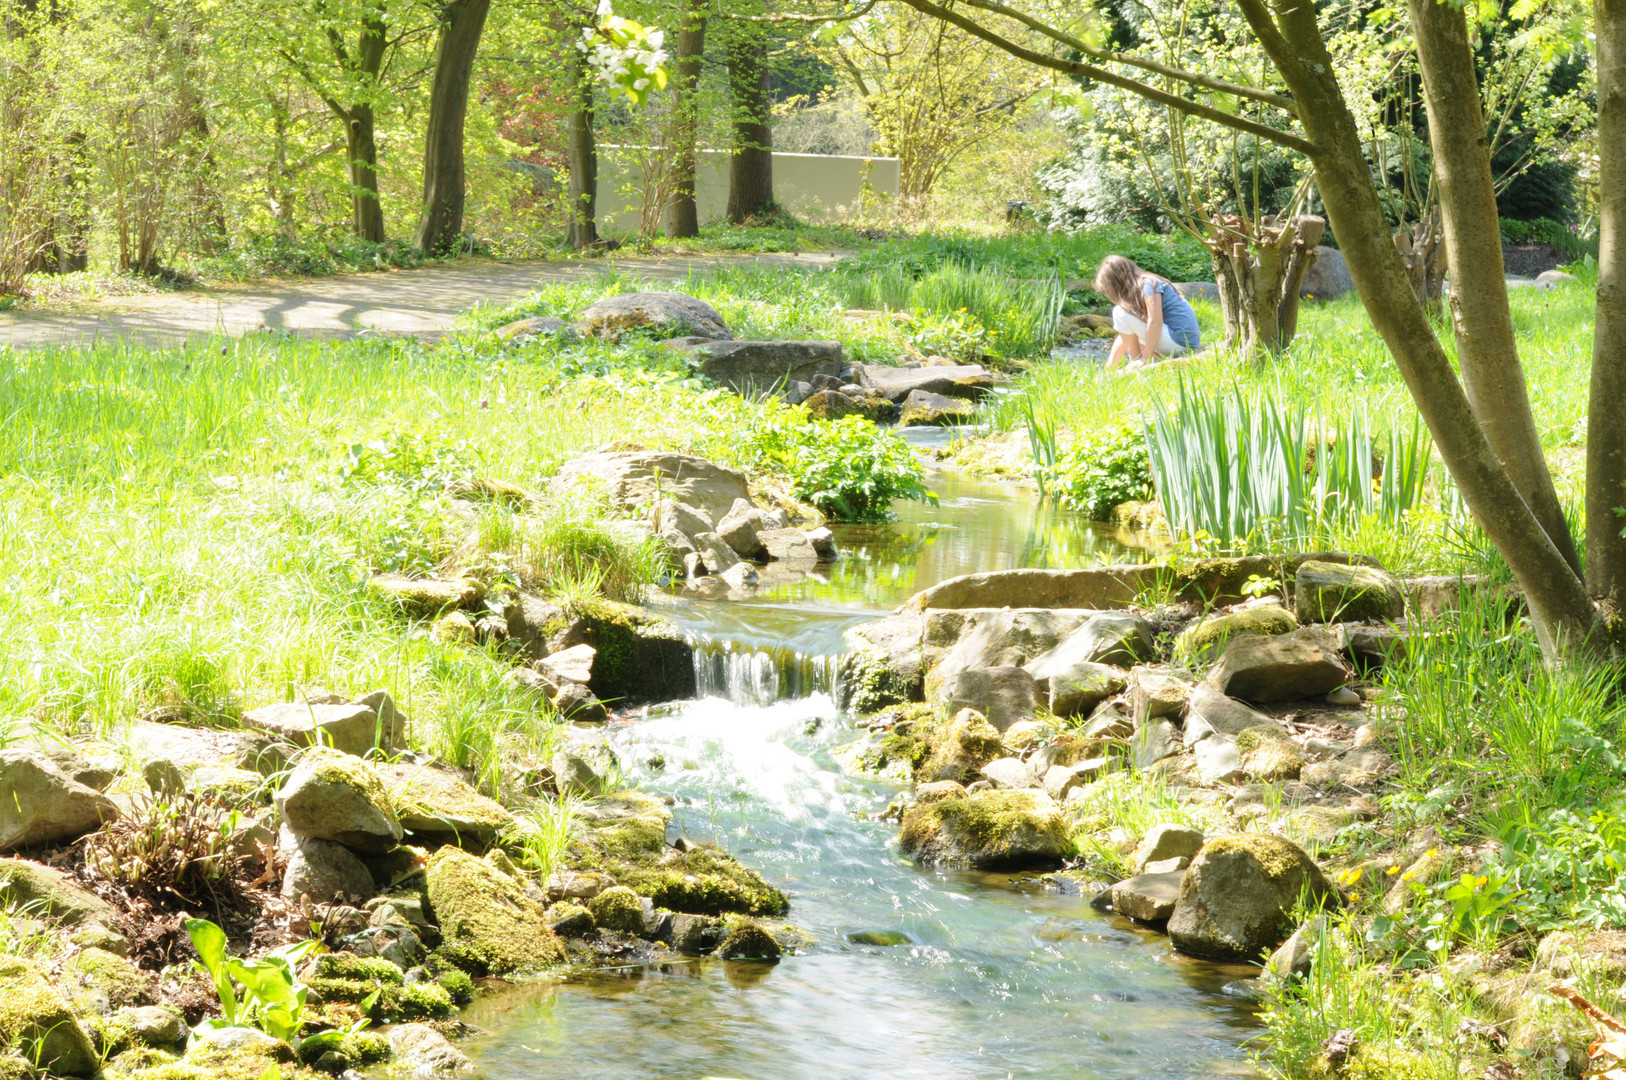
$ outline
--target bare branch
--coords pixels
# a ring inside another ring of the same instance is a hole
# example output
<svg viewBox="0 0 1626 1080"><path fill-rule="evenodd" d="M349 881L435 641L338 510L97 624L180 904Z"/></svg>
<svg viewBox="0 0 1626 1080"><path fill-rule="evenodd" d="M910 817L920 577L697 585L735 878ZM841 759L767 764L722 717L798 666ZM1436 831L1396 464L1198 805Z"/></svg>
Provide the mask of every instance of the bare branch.
<svg viewBox="0 0 1626 1080"><path fill-rule="evenodd" d="M800 14L754 15L732 14L725 16L738 21L765 23L816 23L820 24L853 20L861 17L877 6L880 0L869 0L864 5L851 11L825 14Z"/></svg>

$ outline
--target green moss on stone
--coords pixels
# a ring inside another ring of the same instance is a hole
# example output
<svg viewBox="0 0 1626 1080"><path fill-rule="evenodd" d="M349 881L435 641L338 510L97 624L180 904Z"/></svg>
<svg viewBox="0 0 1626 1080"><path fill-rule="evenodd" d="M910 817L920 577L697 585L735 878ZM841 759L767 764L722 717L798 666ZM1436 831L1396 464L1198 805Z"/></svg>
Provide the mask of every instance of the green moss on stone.
<svg viewBox="0 0 1626 1080"><path fill-rule="evenodd" d="M1246 853L1252 856L1271 878L1278 879L1294 873L1301 865L1305 857L1301 850L1287 840L1267 834L1237 834L1208 841L1199 855L1217 855L1235 853Z"/></svg>
<svg viewBox="0 0 1626 1080"><path fill-rule="evenodd" d="M0 957L0 1046L17 1047L30 1059L61 1075L88 1076L95 1072L98 1060L90 1039L45 971L36 965L18 957Z"/></svg>
<svg viewBox="0 0 1626 1080"><path fill-rule="evenodd" d="M380 1032L362 1031L346 1035L340 1044L340 1052L357 1064L369 1064L381 1062L389 1059L391 1052L388 1037Z"/></svg>
<svg viewBox="0 0 1626 1080"><path fill-rule="evenodd" d="M1032 863L1058 863L1072 848L1065 819L1056 805L1041 792L1021 790L982 791L967 796L914 804L905 812L899 837L904 850L933 863L966 863L977 867L996 868Z"/></svg>
<svg viewBox="0 0 1626 1080"><path fill-rule="evenodd" d="M591 899L588 906L594 920L601 929L635 935L643 934L645 928L642 905L639 895L633 889L623 886L617 886L606 890Z"/></svg>
<svg viewBox="0 0 1626 1080"><path fill-rule="evenodd" d="M1217 654L1230 639L1245 634L1279 635L1298 628L1298 621L1291 612L1277 605L1262 605L1254 608L1207 617L1189 626L1175 638L1174 659L1180 664L1195 665Z"/></svg>
<svg viewBox="0 0 1626 1080"><path fill-rule="evenodd" d="M883 650L872 646L857 649L843 660L844 692L848 695L847 706L851 711L862 715L874 713L888 706L907 702L911 695L911 688L892 668L888 654Z"/></svg>
<svg viewBox="0 0 1626 1080"><path fill-rule="evenodd" d="M434 1019L450 1016L454 1004L448 992L436 983L419 983L408 985L388 981L314 977L306 981L313 997L324 1003L343 1002L359 1006L369 998L374 997L365 1014L374 1021Z"/></svg>
<svg viewBox="0 0 1626 1080"><path fill-rule="evenodd" d="M660 853L666 848L664 823L658 825L635 819L618 823L596 831L595 836L605 855L612 859L631 860Z"/></svg>
<svg viewBox="0 0 1626 1080"><path fill-rule="evenodd" d="M741 920L731 927L717 951L717 956L726 960L746 960L769 961L778 960L782 954L782 949L772 933L759 923L751 920Z"/></svg>
<svg viewBox="0 0 1626 1080"><path fill-rule="evenodd" d="M389 961L381 957L364 957L348 952L322 954L317 957L314 966L314 977L345 980L370 981L400 985L405 980L402 971Z"/></svg>
<svg viewBox="0 0 1626 1080"><path fill-rule="evenodd" d="M153 1004L156 1000L153 977L125 958L99 948L86 948L77 953L64 965L62 987L71 1004L81 1013L101 1012L128 1006Z"/></svg>
<svg viewBox="0 0 1626 1080"><path fill-rule="evenodd" d="M455 1005L464 1005L472 1001L475 987L471 978L466 972L456 968L448 968L435 976L435 981L447 994Z"/></svg>
<svg viewBox="0 0 1626 1080"><path fill-rule="evenodd" d="M652 900L656 906L683 913L715 915L731 912L755 915L783 915L789 907L786 895L728 854L712 846L695 846L682 853L672 851L653 862L611 864L606 868L617 881Z"/></svg>
<svg viewBox="0 0 1626 1080"><path fill-rule="evenodd" d="M160 1051L137 1048L120 1055L108 1064L104 1072L105 1080L263 1080L274 1068L282 1080L316 1080L323 1075L291 1063L287 1046L228 1049L195 1039L184 1057L178 1058Z"/></svg>
<svg viewBox="0 0 1626 1080"><path fill-rule="evenodd" d="M444 847L431 858L427 868L427 896L446 943L463 962L483 965L496 974L532 971L556 965L564 959L564 948L547 924L542 906L528 896L518 880L489 863L455 847Z"/></svg>

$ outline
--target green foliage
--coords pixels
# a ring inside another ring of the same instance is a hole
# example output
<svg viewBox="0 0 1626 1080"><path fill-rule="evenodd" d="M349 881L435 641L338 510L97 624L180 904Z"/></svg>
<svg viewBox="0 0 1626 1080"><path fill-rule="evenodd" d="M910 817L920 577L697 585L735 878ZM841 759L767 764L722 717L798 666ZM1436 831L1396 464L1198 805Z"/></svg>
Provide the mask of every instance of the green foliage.
<svg viewBox="0 0 1626 1080"><path fill-rule="evenodd" d="M982 331L974 337L958 326L959 341L948 342L957 355L965 355L974 343L976 351L994 358L1013 359L1047 352L1055 342L1065 295L1053 273L1036 280L1019 278L1002 269L951 261L915 279L904 265L895 264L863 271L843 270L848 307L911 311L941 319L961 315Z"/></svg>
<svg viewBox="0 0 1626 1080"><path fill-rule="evenodd" d="M756 457L791 476L795 495L836 520L859 522L887 521L891 504L895 499L935 502L935 496L925 487L923 470L908 443L892 431L878 428L860 416L852 415L831 421L806 418L804 409L766 410L752 432L750 448Z"/></svg>
<svg viewBox="0 0 1626 1080"><path fill-rule="evenodd" d="M1589 239L1581 236L1573 229L1549 218L1538 218L1526 221L1503 218L1499 221L1503 243L1526 245L1549 245L1562 262L1577 262L1589 257L1596 259L1598 255L1598 240L1595 236Z"/></svg>
<svg viewBox="0 0 1626 1080"><path fill-rule="evenodd" d="M1408 434L1392 430L1383 458L1376 457L1374 431L1365 409L1352 410L1346 419L1333 420L1285 405L1272 393L1235 391L1217 400L1195 392L1182 381L1175 409L1153 413L1146 422L1146 443L1158 497L1171 528L1184 537L1207 535L1224 547L1262 543L1308 545L1330 521L1372 516L1396 526L1421 501L1432 447L1420 422Z"/></svg>
<svg viewBox="0 0 1626 1080"><path fill-rule="evenodd" d="M1043 429L1037 417L1029 411L1030 440L1034 446L1034 473L1042 491L1068 509L1076 510L1097 521L1109 520L1113 509L1124 502L1144 500L1151 491L1151 478L1145 439L1141 431L1129 424L1077 433L1069 448L1057 452L1053 433Z"/></svg>
<svg viewBox="0 0 1626 1080"><path fill-rule="evenodd" d="M402 241L370 242L336 229L320 229L309 235L296 237L277 232L265 234L248 233L242 241L217 254L191 256L180 263L188 273L206 280L245 281L270 277L311 277L341 273L408 268L424 264L430 258L420 249Z"/></svg>

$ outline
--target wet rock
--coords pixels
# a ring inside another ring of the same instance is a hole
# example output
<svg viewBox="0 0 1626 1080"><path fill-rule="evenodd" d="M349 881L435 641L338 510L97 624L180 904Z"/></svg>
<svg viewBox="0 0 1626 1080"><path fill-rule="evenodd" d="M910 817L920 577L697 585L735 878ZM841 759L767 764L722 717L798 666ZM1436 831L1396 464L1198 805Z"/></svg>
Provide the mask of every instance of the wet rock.
<svg viewBox="0 0 1626 1080"><path fill-rule="evenodd" d="M660 337L689 336L711 342L732 340L732 336L722 318L709 304L679 293L666 291L647 291L610 296L588 307L579 315L578 326L584 334L616 341L628 330L646 330Z"/></svg>
<svg viewBox="0 0 1626 1080"><path fill-rule="evenodd" d="M421 1022L394 1025L388 1032L392 1068L416 1076L473 1071L473 1063L434 1028Z"/></svg>
<svg viewBox="0 0 1626 1080"><path fill-rule="evenodd" d="M62 871L38 863L12 858L0 858L0 907L25 910L34 915L51 919L65 929L70 940L82 944L94 944L122 956L127 951L128 942L112 929L118 917L110 904L79 886Z"/></svg>
<svg viewBox="0 0 1626 1080"><path fill-rule="evenodd" d="M299 836L285 827L279 835L279 846L287 859L281 893L284 898L296 901L303 895L318 903L331 903L337 898L363 902L375 893L376 887L372 874L357 855L337 842Z"/></svg>
<svg viewBox="0 0 1626 1080"><path fill-rule="evenodd" d="M542 906L529 895L523 883L491 863L454 847L443 847L430 859L426 871L426 894L447 946L457 955L498 975L543 969L563 960L564 949L549 927Z"/></svg>
<svg viewBox="0 0 1626 1080"><path fill-rule="evenodd" d="M975 409L971 402L921 390L911 390L901 404L898 422L901 427L918 426L951 425L964 423L970 420L974 414Z"/></svg>
<svg viewBox="0 0 1626 1080"><path fill-rule="evenodd" d="M929 659L935 659L932 681L946 685L962 671L998 667L1038 667L1039 674L1030 673L1041 691L1046 687L1039 679L1065 667L1071 659L1089 659L1090 650L1076 648L1065 654L1058 651L1066 640L1076 635L1097 613L1086 611L1051 611L1016 609L930 612L925 621L921 642Z"/></svg>
<svg viewBox="0 0 1626 1080"><path fill-rule="evenodd" d="M1191 692L1184 726L1187 745L1194 745L1213 733L1235 735L1249 728L1273 722L1269 717L1228 696L1206 681L1196 685Z"/></svg>
<svg viewBox="0 0 1626 1080"><path fill-rule="evenodd" d="M747 592L755 587L761 579L757 570L748 563L742 561L731 566L717 575L720 580L730 588L731 594Z"/></svg>
<svg viewBox="0 0 1626 1080"><path fill-rule="evenodd" d="M758 537L771 560L807 563L816 563L822 558L807 534L796 528L768 528L759 530Z"/></svg>
<svg viewBox="0 0 1626 1080"><path fill-rule="evenodd" d="M1232 612L1208 616L1197 621L1177 635L1174 645L1174 657L1182 664L1193 665L1207 661L1233 638L1246 634L1276 635L1289 632L1299 627L1298 619L1285 608L1275 604L1263 604Z"/></svg>
<svg viewBox="0 0 1626 1080"><path fill-rule="evenodd" d="M402 827L416 835L437 837L456 843L482 845L490 843L501 829L512 821L512 815L498 803L480 794L458 773L448 769L424 765L380 763L375 768Z"/></svg>
<svg viewBox="0 0 1626 1080"><path fill-rule="evenodd" d="M1167 921L1173 913L1179 897L1184 871L1166 873L1143 873L1116 883L1109 889L1113 911L1141 922L1160 923Z"/></svg>
<svg viewBox="0 0 1626 1080"><path fill-rule="evenodd" d="M1018 758L1006 757L994 760L983 767L982 774L995 788L1020 789L1035 787L1034 778L1027 764Z"/></svg>
<svg viewBox="0 0 1626 1080"><path fill-rule="evenodd" d="M750 504L748 500L742 499L737 501L717 524L716 533L740 558L766 562L770 553L758 533L767 527L762 512Z"/></svg>
<svg viewBox="0 0 1626 1080"><path fill-rule="evenodd" d="M1272 722L1246 729L1236 736L1236 747L1244 771L1254 780L1264 782L1297 779L1304 764L1303 756L1297 744L1278 726Z"/></svg>
<svg viewBox="0 0 1626 1080"><path fill-rule="evenodd" d="M782 949L771 933L763 925L747 918L738 922L730 929L717 949L717 956L726 960L776 961L782 956Z"/></svg>
<svg viewBox="0 0 1626 1080"><path fill-rule="evenodd" d="M508 605L505 614L510 639L531 659L547 657L581 644L595 649L588 688L596 699L631 705L690 698L695 692L693 649L673 622L634 606L599 600L576 605L568 612L532 594L522 594L518 602ZM713 534L705 534L733 563L738 557ZM571 701L573 707L583 707L583 702Z"/></svg>
<svg viewBox="0 0 1626 1080"><path fill-rule="evenodd" d="M1173 946L1186 954L1209 959L1255 961L1282 943L1291 931L1290 915L1304 896L1312 903L1338 904L1338 893L1313 861L1299 847L1281 838L1262 834L1248 834L1213 840L1206 844L1186 872L1177 905L1167 927Z"/></svg>
<svg viewBox="0 0 1626 1080"><path fill-rule="evenodd" d="M1248 635L1230 640L1207 680L1222 693L1247 701L1267 702L1321 697L1349 680L1351 673L1329 635L1314 629L1307 628L1276 636Z"/></svg>
<svg viewBox="0 0 1626 1080"><path fill-rule="evenodd" d="M113 802L99 791L72 779L44 754L26 750L0 750L0 839L0 850L70 841L118 818L119 813Z"/></svg>
<svg viewBox="0 0 1626 1080"><path fill-rule="evenodd" d="M1213 734L1195 744L1193 748L1197 773L1200 778L1211 783L1230 784L1240 782L1246 775L1234 736Z"/></svg>
<svg viewBox="0 0 1626 1080"><path fill-rule="evenodd" d="M334 841L358 851L378 854L397 845L404 834L379 776L367 761L319 746L306 753L276 796L276 803L285 825L298 836Z"/></svg>
<svg viewBox="0 0 1626 1080"><path fill-rule="evenodd" d="M645 917L642 898L630 888L617 886L605 890L593 898L588 905L596 925L602 929L632 935L642 935L645 930Z"/></svg>
<svg viewBox="0 0 1626 1080"><path fill-rule="evenodd" d="M1141 725L1130 738L1129 755L1133 767L1139 770L1148 769L1157 762L1180 752L1181 746L1179 732L1169 720L1154 720Z"/></svg>
<svg viewBox="0 0 1626 1080"><path fill-rule="evenodd" d="M742 395L772 392L788 384L809 381L818 386L817 376L836 377L845 366L840 342L821 340L771 340L767 341L733 341L713 342L697 347L692 353L699 361L699 373Z"/></svg>
<svg viewBox="0 0 1626 1080"><path fill-rule="evenodd" d="M922 864L998 869L1050 868L1058 865L1070 850L1066 820L1056 802L1042 791L987 790L909 807L905 812L899 839L904 853Z"/></svg>
<svg viewBox="0 0 1626 1080"><path fill-rule="evenodd" d="M992 761L1004 756L1005 750L998 731L976 710L968 708L961 710L931 738L929 755L917 773L922 782L946 780L969 783L980 778L983 767Z"/></svg>
<svg viewBox="0 0 1626 1080"><path fill-rule="evenodd" d="M1165 672L1144 668L1135 668L1129 675L1128 686L1131 717L1138 728L1149 721L1179 716L1185 707L1192 688L1184 681Z"/></svg>
<svg viewBox="0 0 1626 1080"><path fill-rule="evenodd" d="M43 969L32 962L16 956L0 956L0 987L5 991L0 997L0 1045L18 1047L28 1060L53 1075L75 1077L99 1074L101 1063L90 1038Z"/></svg>
<svg viewBox="0 0 1626 1080"><path fill-rule="evenodd" d="M634 451L590 454L565 461L551 481L554 492L565 492L584 481L600 484L614 508L627 513L666 498L697 508L715 521L727 514L737 499L750 499L746 476L742 473L694 455L666 452Z"/></svg>
<svg viewBox="0 0 1626 1080"><path fill-rule="evenodd" d="M597 925L589 909L573 902L561 902L548 909L547 914L548 925L557 936L569 938L582 938L596 931Z"/></svg>
<svg viewBox="0 0 1626 1080"><path fill-rule="evenodd" d="M959 365L906 368L875 364L860 365L860 379L865 387L899 404L905 402L911 393L918 390L937 395L974 401L986 396L998 382L997 377L979 365Z"/></svg>
<svg viewBox="0 0 1626 1080"><path fill-rule="evenodd" d="M839 553L833 533L829 528L821 526L807 532L805 536L817 555L822 560L829 560L837 558Z"/></svg>
<svg viewBox="0 0 1626 1080"><path fill-rule="evenodd" d="M838 704L844 709L860 713L874 712L889 705L920 699L923 693L925 662L924 638L926 619L918 613L904 613L855 627L844 635L848 651L841 661L841 677L838 681Z"/></svg>
<svg viewBox="0 0 1626 1080"><path fill-rule="evenodd" d="M1146 872L1146 868L1152 863L1175 858L1193 858L1203 846L1205 836L1200 830L1175 823L1164 823L1153 827L1145 836L1135 850L1132 864L1137 874Z"/></svg>
<svg viewBox="0 0 1626 1080"><path fill-rule="evenodd" d="M392 753L405 748L406 719L385 691L376 691L353 703L335 704L297 702L279 703L246 712L243 717L243 726L266 732L298 747L322 745L359 758L375 748Z"/></svg>
<svg viewBox="0 0 1626 1080"><path fill-rule="evenodd" d="M943 687L941 699L945 709L952 712L970 708L981 712L998 731L1003 731L1019 721L1033 718L1039 705L1039 696L1033 677L1020 667L999 666L961 671Z"/></svg>
<svg viewBox="0 0 1626 1080"><path fill-rule="evenodd" d="M1297 568L1294 599L1296 614L1301 622L1385 622L1400 618L1405 613L1404 597L1399 582L1391 575L1375 567L1334 564L1308 560Z"/></svg>

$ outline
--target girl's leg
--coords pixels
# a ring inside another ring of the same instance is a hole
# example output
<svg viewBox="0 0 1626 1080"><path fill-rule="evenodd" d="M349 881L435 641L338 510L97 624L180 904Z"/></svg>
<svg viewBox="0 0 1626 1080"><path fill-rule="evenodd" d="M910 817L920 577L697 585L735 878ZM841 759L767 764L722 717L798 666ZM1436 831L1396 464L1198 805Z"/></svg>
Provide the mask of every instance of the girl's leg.
<svg viewBox="0 0 1626 1080"><path fill-rule="evenodd" d="M1147 329L1145 322L1121 306L1114 306L1112 313L1114 329L1119 335L1113 351L1114 357L1121 359L1125 353L1132 359L1140 359L1144 352L1143 338Z"/></svg>
<svg viewBox="0 0 1626 1080"><path fill-rule="evenodd" d="M1139 356L1140 340L1132 335L1124 335L1120 334L1114 341L1108 360L1105 366L1107 370L1115 369L1123 360L1126 354L1133 356Z"/></svg>

